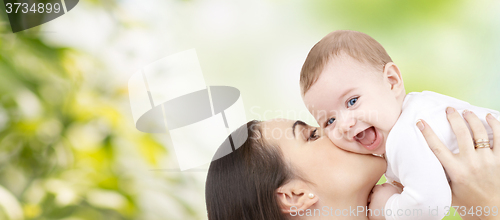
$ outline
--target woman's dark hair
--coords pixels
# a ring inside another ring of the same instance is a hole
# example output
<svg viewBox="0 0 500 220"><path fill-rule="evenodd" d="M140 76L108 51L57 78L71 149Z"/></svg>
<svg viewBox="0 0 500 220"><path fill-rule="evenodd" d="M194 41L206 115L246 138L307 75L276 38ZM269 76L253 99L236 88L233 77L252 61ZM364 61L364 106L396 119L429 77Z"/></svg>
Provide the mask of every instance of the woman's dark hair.
<svg viewBox="0 0 500 220"><path fill-rule="evenodd" d="M205 196L209 220L285 220L287 215L282 213L276 194L276 190L294 177L293 173L288 164L284 162L281 150L276 146L269 146L263 139L259 121L254 121L249 122L245 125L247 129L239 129L232 133L228 138L232 144L231 136L233 137L243 130L249 134L246 140L240 147L226 155L211 162L208 173L206 184L206 191ZM218 150L218 152L224 151L222 145Z"/></svg>

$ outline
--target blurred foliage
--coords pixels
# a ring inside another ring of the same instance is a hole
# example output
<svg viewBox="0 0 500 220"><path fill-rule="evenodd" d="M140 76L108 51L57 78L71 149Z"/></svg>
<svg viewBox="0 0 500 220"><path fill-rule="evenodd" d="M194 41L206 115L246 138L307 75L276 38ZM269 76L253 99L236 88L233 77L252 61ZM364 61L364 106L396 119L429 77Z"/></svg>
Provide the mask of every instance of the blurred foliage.
<svg viewBox="0 0 500 220"><path fill-rule="evenodd" d="M168 155L167 150L150 135L138 132L134 128L120 107L128 103L127 88L113 88L106 84L106 68L97 60L89 55L71 48L55 47L41 41L40 35L44 34L38 27L14 34L10 30L6 16L2 12L0 19L0 219L152 219L142 209L145 198L141 192L142 182L141 175L134 174L130 169L140 165L145 169L137 171L144 173L151 167L158 168L161 160ZM170 194L164 190L161 194L184 206L181 210L185 216L194 218L196 214L185 201ZM170 184L175 191L176 186L187 185L181 177L172 175L167 178L157 176L161 183ZM123 153L127 146L131 146L131 153ZM137 155L133 160L128 160L127 154ZM114 2L106 1L106 7L113 7ZM155 176L154 171L142 176ZM92 1L95 6L101 5L98 1Z"/></svg>
<svg viewBox="0 0 500 220"><path fill-rule="evenodd" d="M309 4L313 13L322 21L327 24L341 19L341 25L352 29L370 29L378 31L398 31L398 29L419 24L431 23L437 21L442 18L446 18L451 13L456 12L461 3L460 1L447 0L437 1L430 0L410 1L376 0L378 1L366 0L340 1L317 0L315 4Z"/></svg>

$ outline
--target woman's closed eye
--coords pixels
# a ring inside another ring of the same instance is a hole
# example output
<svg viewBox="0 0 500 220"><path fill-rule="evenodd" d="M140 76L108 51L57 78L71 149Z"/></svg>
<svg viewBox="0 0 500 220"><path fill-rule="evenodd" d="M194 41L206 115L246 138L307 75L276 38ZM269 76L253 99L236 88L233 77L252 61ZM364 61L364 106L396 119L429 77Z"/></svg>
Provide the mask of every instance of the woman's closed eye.
<svg viewBox="0 0 500 220"><path fill-rule="evenodd" d="M317 131L318 129L316 128L312 131L311 131L310 135L307 140L308 141L313 141L319 138L319 134L318 136Z"/></svg>

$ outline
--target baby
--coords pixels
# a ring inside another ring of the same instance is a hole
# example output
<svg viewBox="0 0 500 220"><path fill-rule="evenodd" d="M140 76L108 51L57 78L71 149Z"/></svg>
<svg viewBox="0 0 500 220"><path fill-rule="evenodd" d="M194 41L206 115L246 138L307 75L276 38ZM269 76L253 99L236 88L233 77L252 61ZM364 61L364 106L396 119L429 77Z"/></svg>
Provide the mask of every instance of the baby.
<svg viewBox="0 0 500 220"><path fill-rule="evenodd" d="M327 35L311 49L301 70L300 83L303 100L308 109L333 143L344 150L364 154L371 154L384 157L387 161L386 177L389 183L403 184L404 188L401 192L392 187L383 187L379 190L374 190L369 208L373 214L380 213L379 219L442 219L451 205L452 194L444 169L427 144L416 125L418 119L423 119L430 125L441 140L454 153L459 153L456 138L447 120L446 111L473 111L486 125L485 118L489 112L498 118L499 112L470 105L466 102L443 95L427 91L406 94L400 70L393 62L383 47L371 37L363 33L352 31L336 31ZM476 140L478 147L489 147L488 143L492 145L492 131L488 130L489 140ZM454 108L447 109L448 105Z"/></svg>

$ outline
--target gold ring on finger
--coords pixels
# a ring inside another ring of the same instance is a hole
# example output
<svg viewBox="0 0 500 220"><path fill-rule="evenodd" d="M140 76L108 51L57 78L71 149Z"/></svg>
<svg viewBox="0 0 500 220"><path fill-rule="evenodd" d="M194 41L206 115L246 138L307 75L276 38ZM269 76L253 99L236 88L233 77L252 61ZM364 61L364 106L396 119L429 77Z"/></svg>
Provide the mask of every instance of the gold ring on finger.
<svg viewBox="0 0 500 220"><path fill-rule="evenodd" d="M483 143L481 144L476 144L475 149L482 148L490 148L490 144L488 143Z"/></svg>
<svg viewBox="0 0 500 220"><path fill-rule="evenodd" d="M479 139L474 142L477 144L484 144L489 143L489 140L487 139Z"/></svg>

